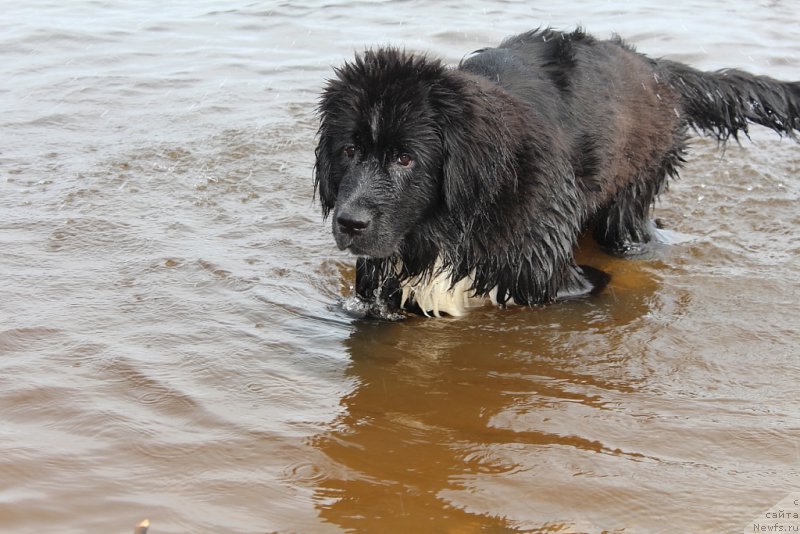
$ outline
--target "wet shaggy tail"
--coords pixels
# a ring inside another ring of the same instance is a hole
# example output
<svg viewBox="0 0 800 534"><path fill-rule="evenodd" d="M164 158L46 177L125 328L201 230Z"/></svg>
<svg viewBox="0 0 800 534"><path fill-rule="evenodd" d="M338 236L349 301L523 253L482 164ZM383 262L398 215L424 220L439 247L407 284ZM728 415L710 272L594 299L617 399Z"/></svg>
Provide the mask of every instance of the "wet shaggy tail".
<svg viewBox="0 0 800 534"><path fill-rule="evenodd" d="M699 71L681 63L660 59L657 64L666 70L672 87L680 93L683 101L683 111L690 125L700 132L716 137L719 141L725 141L732 137L738 141L739 131L748 136L748 122L760 124L797 141L796 132L800 132L800 82L786 82L733 69L710 72Z"/></svg>

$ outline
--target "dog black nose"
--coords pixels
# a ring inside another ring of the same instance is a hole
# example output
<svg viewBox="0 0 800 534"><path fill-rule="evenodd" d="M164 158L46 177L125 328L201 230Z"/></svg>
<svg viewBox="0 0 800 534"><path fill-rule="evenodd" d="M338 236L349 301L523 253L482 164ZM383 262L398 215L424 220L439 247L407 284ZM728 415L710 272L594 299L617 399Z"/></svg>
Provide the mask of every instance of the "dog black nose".
<svg viewBox="0 0 800 534"><path fill-rule="evenodd" d="M371 219L367 213L361 210L350 211L348 210L338 214L336 221L341 231L349 235L355 235L361 233L370 225Z"/></svg>

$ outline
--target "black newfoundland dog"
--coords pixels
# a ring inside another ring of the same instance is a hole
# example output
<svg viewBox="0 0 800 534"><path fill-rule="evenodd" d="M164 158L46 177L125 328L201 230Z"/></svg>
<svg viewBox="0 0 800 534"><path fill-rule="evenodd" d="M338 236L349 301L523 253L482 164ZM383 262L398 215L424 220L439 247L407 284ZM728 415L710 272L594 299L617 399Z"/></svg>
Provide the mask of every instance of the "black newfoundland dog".
<svg viewBox="0 0 800 534"><path fill-rule="evenodd" d="M645 57L619 39L597 40L579 30L568 34L548 29L534 31L507 39L499 47L478 50L453 70L435 59L390 48L367 51L339 69L326 86L319 105L320 123L314 185L326 217L333 211L332 224L336 245L357 255L356 291L377 317L402 308L435 315L458 315L481 303L533 305L599 292L609 279L603 272L574 263L573 250L580 235L588 230L601 245L618 254L635 251L654 237L649 210L684 161L689 126L724 141L746 130L752 121L794 138L800 127L800 85L734 70L702 72L680 63Z"/></svg>

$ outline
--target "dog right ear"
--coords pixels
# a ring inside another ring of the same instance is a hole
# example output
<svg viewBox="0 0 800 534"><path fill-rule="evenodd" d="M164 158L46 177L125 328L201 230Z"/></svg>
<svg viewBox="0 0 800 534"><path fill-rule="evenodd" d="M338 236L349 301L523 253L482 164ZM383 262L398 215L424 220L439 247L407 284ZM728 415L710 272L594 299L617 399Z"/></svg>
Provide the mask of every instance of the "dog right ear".
<svg viewBox="0 0 800 534"><path fill-rule="evenodd" d="M316 160L314 170L315 174L314 181L314 195L318 195L322 208L323 218L327 218L334 206L336 201L336 189L332 172L331 147L330 137L327 132L323 121L319 131L319 143L315 151Z"/></svg>

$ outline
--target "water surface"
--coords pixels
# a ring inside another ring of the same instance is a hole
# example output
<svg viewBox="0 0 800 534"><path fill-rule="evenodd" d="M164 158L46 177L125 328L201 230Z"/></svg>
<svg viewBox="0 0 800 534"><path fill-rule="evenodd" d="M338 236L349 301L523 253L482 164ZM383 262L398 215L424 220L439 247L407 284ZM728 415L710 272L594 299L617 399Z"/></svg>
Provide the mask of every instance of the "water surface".
<svg viewBox="0 0 800 534"><path fill-rule="evenodd" d="M584 243L580 259L614 275L609 289L595 298L532 309L481 309L461 319L377 323L354 320L339 304L350 292L353 260L337 250L311 198L316 96L332 68L367 46L387 43L430 52L454 64L467 52L543 24L568 29L580 23L599 37L619 33L647 54L686 61L708 70L732 65L779 78L800 79L800 17L793 1L588 2L561 7L525 2L144 2L38 0L5 6L0 21L0 281L0 523L7 532L128 532L147 516L153 534L192 532L723 532L752 531L753 519L800 486L800 261L800 147L756 127L749 142L722 151L711 141L695 140L688 166L655 208L674 241L635 261L612 258Z"/></svg>

